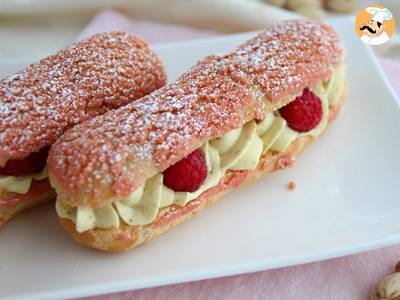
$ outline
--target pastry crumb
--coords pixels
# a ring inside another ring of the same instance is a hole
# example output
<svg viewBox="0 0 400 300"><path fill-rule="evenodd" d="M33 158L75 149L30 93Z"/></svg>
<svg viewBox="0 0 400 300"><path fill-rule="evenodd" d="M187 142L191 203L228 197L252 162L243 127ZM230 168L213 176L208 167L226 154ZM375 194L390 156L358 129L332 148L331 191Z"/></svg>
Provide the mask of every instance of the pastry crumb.
<svg viewBox="0 0 400 300"><path fill-rule="evenodd" d="M282 155L277 161L275 168L275 170L282 170L287 168L292 167L295 161L295 157L293 155L289 154L284 154L286 155Z"/></svg>
<svg viewBox="0 0 400 300"><path fill-rule="evenodd" d="M287 186L289 190L293 191L294 190L296 189L296 183L292 181L290 181Z"/></svg>

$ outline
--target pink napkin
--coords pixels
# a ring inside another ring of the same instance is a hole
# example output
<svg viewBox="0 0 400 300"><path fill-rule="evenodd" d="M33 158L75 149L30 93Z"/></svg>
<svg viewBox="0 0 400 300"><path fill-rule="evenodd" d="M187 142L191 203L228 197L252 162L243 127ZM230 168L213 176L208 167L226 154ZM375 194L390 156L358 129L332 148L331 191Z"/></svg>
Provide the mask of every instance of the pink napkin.
<svg viewBox="0 0 400 300"><path fill-rule="evenodd" d="M385 73L388 80L391 84L398 97L398 101L400 104L400 62L396 60L391 59L381 58L380 60L381 66L383 69Z"/></svg>
<svg viewBox="0 0 400 300"><path fill-rule="evenodd" d="M393 272L394 266L400 259L400 246L369 252L325 261L261 272L166 286L93 297L90 299L119 299L123 297L131 299L285 299L367 299L372 288L386 275ZM177 26L140 21L133 21L113 11L103 11L95 18L81 34L80 38L102 31L119 30L128 31L142 36L151 44L204 37L218 34L213 32ZM385 59L381 59L382 66L389 80L400 98L400 86L397 81L400 77L400 63Z"/></svg>
<svg viewBox="0 0 400 300"><path fill-rule="evenodd" d="M269 299L273 300L278 299L308 300L312 299L327 300L344 300L367 299L373 286L386 275L393 272L394 266L399 259L400 247L393 247L367 253L286 268L200 281L172 285L93 297L88 299L97 299L106 300L126 298L131 299L161 299L165 300L188 299Z"/></svg>

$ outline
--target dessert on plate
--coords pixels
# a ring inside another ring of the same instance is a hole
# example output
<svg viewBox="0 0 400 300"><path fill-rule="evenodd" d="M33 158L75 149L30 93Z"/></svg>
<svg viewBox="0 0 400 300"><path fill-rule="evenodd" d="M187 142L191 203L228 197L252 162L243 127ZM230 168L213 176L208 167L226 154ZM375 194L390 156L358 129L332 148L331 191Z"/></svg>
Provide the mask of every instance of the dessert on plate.
<svg viewBox="0 0 400 300"><path fill-rule="evenodd" d="M129 249L156 237L191 217L225 193L261 176L292 165L297 154L320 135L335 118L343 105L347 91L347 85L342 47L337 34L330 26L317 22L305 20L292 20L280 23L239 46L230 53L206 57L172 83L132 103L81 124L66 133L51 148L48 160L50 180L57 193L56 209L62 224L68 233L82 245L106 251L120 251Z"/></svg>
<svg viewBox="0 0 400 300"><path fill-rule="evenodd" d="M166 76L159 57L154 53L142 38L124 32L112 32L95 35L42 60L13 75L0 80L0 225L27 208L55 197L55 193L49 183L46 162L50 146L68 129L82 122L127 104L163 86L166 81Z"/></svg>

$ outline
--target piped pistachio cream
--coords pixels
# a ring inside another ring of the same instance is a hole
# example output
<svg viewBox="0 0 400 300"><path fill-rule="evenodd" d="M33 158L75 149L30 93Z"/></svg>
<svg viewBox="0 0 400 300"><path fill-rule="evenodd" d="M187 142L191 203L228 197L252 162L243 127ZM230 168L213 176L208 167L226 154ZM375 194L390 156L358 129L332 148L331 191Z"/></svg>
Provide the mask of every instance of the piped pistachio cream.
<svg viewBox="0 0 400 300"><path fill-rule="evenodd" d="M48 177L48 174L46 166L43 170L37 173L31 175L19 176L4 176L0 175L0 189L11 193L22 194L26 194L29 190L33 179L34 180L42 180Z"/></svg>
<svg viewBox="0 0 400 300"><path fill-rule="evenodd" d="M266 114L265 118L258 122L254 120L248 122L241 127L225 133L222 137L211 140L201 147L206 162L208 174L206 180L196 192L176 192L163 185L163 174L159 173L146 181L144 185L137 189L127 197L101 208L94 209L84 206L72 207L58 201L56 203L56 209L59 216L70 220L75 223L76 229L80 233L95 228L119 227L121 218L128 226L151 224L156 218L160 209L175 204L183 207L192 200L197 198L205 191L217 185L227 170L255 170L262 156L269 150L280 152L285 151L294 140L300 137L308 135L316 137L324 130L328 123L329 107L335 105L345 86L345 64L340 64L334 71L329 80L322 81L310 88L322 101L323 111L322 119L315 129L305 133L300 133L293 130L288 127L285 119L280 116L278 111Z"/></svg>

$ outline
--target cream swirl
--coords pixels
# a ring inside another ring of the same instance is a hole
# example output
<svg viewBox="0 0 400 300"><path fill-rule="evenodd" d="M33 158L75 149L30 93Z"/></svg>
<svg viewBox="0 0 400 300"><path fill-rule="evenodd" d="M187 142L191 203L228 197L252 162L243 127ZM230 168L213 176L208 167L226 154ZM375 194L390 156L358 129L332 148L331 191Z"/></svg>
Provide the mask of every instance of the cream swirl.
<svg viewBox="0 0 400 300"><path fill-rule="evenodd" d="M345 88L345 64L340 64L334 71L330 79L320 82L310 89L321 99L323 108L323 116L317 127L307 133L299 133L289 128L285 120L280 116L278 111L266 114L265 118L259 122L253 120L236 129L229 131L221 137L212 140L201 147L206 162L208 173L207 179L197 191L191 193L187 192L175 192L163 185L163 175L160 173L147 180L144 185L139 188L127 197L103 208L95 209L81 206L74 208L57 201L56 208L59 216L72 220L76 225L76 231L81 232L97 227L101 228L114 227L118 228L121 219L130 226L151 224L157 216L160 209L173 204L184 206L192 200L197 198L205 191L217 185L228 170L252 170L256 169L262 156L270 150L280 152L285 151L294 140L305 135L317 136L324 130L327 125L329 117L329 105L333 106Z"/></svg>
<svg viewBox="0 0 400 300"><path fill-rule="evenodd" d="M43 170L37 173L31 175L21 176L1 176L0 174L0 189L4 190L8 192L20 194L26 194L29 190L33 179L34 180L42 180L48 177L47 167L43 169Z"/></svg>

